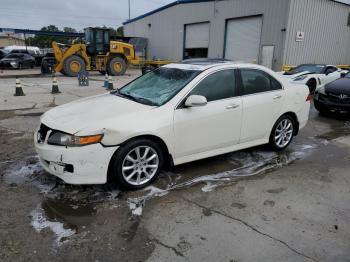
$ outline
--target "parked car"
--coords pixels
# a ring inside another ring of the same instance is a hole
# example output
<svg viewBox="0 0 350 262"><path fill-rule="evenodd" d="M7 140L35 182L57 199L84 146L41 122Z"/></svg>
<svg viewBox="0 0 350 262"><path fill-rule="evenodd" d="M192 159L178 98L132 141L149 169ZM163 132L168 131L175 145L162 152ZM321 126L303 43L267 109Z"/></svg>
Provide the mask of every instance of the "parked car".
<svg viewBox="0 0 350 262"><path fill-rule="evenodd" d="M319 89L315 94L314 99L314 103L315 107L320 113L327 114L331 112L345 112L350 113L350 73L345 74L339 79L327 84Z"/></svg>
<svg viewBox="0 0 350 262"><path fill-rule="evenodd" d="M308 121L310 102L308 86L293 84L269 69L255 64L238 64L230 62L216 62L198 61L194 63L182 63L163 66L138 78L121 88L110 93L82 99L50 110L41 117L41 123L34 137L35 147L44 168L50 173L72 184L103 184L109 179L116 179L121 186L134 189L145 187L154 181L163 167L167 167L268 143L276 150L283 150L290 144L293 138Z"/></svg>
<svg viewBox="0 0 350 262"><path fill-rule="evenodd" d="M306 84L309 87L310 93L314 93L317 89L326 84L340 78L342 73L347 72L332 65L320 64L302 64L291 70L286 72L278 72L282 75L288 79L296 83Z"/></svg>
<svg viewBox="0 0 350 262"><path fill-rule="evenodd" d="M40 67L42 59L44 55L38 47L30 46L18 46L14 45L12 46L8 46L4 48L5 51L9 53L23 53L31 55L33 57L34 57L36 63L35 65Z"/></svg>
<svg viewBox="0 0 350 262"><path fill-rule="evenodd" d="M41 73L44 74L48 74L53 72L54 68L54 66L57 62L56 58L55 57L54 53L48 53L43 57L41 65Z"/></svg>
<svg viewBox="0 0 350 262"><path fill-rule="evenodd" d="M13 53L6 55L4 58L0 60L0 68L10 68L17 69L30 68L34 68L35 64L35 59L31 56L29 54L21 53Z"/></svg>

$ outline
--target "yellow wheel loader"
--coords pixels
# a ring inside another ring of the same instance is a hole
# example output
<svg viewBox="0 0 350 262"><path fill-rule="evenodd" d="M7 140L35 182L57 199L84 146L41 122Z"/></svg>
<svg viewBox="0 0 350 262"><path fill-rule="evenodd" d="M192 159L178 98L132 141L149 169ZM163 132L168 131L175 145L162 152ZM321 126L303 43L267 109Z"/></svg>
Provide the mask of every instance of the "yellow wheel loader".
<svg viewBox="0 0 350 262"><path fill-rule="evenodd" d="M55 71L68 76L76 76L80 73L87 70L95 70L99 71L103 74L107 73L114 76L123 75L130 64L135 65L141 65L140 57L136 56L134 46L130 44L118 41L110 41L110 30L103 28L85 28L85 44L64 45L54 42L52 44L56 60Z"/></svg>

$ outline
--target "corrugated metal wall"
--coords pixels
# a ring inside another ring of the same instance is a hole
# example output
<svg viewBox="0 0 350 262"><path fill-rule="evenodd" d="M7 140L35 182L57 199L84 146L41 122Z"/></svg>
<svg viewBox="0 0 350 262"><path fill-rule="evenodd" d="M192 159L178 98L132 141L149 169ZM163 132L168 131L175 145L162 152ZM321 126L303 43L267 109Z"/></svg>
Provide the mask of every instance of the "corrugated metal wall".
<svg viewBox="0 0 350 262"><path fill-rule="evenodd" d="M295 65L306 63L350 64L350 26L347 26L347 22L350 11L350 6L332 1L328 0L291 0L289 19L287 31L284 59L284 63ZM299 31L305 32L304 41L296 42L296 33Z"/></svg>
<svg viewBox="0 0 350 262"><path fill-rule="evenodd" d="M145 37L149 39L148 57L152 58L155 57L165 59L181 60L183 55L184 35L184 25L186 24L210 21L210 34L209 57L213 57L222 58L224 53L225 31L226 19L258 15L263 15L263 22L260 52L260 60L261 58L261 47L264 45L275 45L274 64L275 69L282 67L282 62L285 32L281 29L286 29L288 18L289 0L225 0L221 1L185 4L180 4L125 25L124 30L126 36L134 36Z"/></svg>

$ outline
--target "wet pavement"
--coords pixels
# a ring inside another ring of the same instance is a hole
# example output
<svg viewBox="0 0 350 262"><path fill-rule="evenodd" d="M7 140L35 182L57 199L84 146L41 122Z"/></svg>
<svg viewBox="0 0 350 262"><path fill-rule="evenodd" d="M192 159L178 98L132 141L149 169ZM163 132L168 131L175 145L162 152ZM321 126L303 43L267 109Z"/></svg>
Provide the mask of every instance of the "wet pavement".
<svg viewBox="0 0 350 262"><path fill-rule="evenodd" d="M0 261L38 261L44 258L49 261L75 261L83 257L85 261L350 261L350 168L350 117L332 118L322 117L313 109L307 126L285 151L276 153L265 146L257 147L179 166L163 173L153 185L143 190L124 192L115 185L78 186L69 185L44 172L33 149L32 132L38 121L40 113L29 114L14 110L0 111L0 194L2 203L0 207Z"/></svg>

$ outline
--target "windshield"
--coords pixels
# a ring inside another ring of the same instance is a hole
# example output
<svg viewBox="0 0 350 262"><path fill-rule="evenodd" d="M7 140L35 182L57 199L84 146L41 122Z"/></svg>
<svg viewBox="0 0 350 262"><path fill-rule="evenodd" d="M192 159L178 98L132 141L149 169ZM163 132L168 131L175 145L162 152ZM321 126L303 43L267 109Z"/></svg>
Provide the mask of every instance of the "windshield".
<svg viewBox="0 0 350 262"><path fill-rule="evenodd" d="M138 78L125 86L117 92L114 93L114 94L127 97L132 99L138 102L151 105L160 106L167 102L173 97L188 83L202 71L195 70L187 70L172 68L161 67Z"/></svg>
<svg viewBox="0 0 350 262"><path fill-rule="evenodd" d="M293 69L292 70L285 73L287 75L291 75L307 71L311 73L315 73L318 74L322 73L324 69L327 66L323 65L319 65L305 64L306 65L301 65Z"/></svg>

